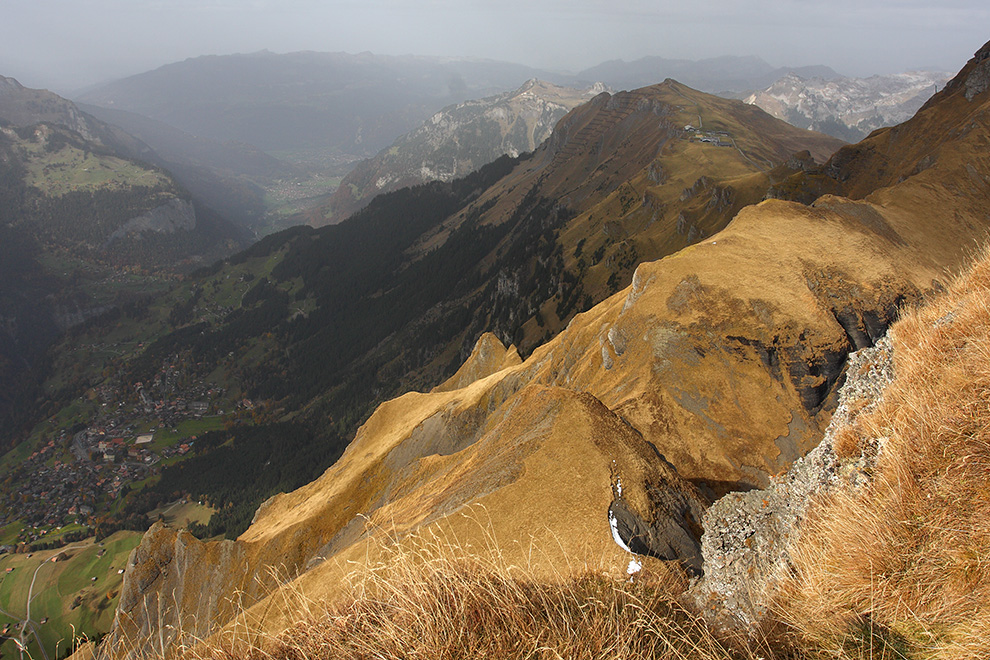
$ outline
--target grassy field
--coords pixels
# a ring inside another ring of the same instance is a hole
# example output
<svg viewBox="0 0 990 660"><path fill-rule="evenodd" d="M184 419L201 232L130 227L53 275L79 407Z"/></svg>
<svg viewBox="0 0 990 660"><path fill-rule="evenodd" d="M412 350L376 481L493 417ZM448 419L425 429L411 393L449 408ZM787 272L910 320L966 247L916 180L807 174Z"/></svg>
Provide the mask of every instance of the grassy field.
<svg viewBox="0 0 990 660"><path fill-rule="evenodd" d="M153 442L148 446L155 451L159 451L166 447L170 447L210 431L222 430L224 426L224 418L217 416L204 416L206 417L186 419L180 422L173 428L163 428L155 432Z"/></svg>
<svg viewBox="0 0 990 660"><path fill-rule="evenodd" d="M19 622L25 616L27 594L33 577L37 573L31 604L31 617L48 657L53 660L57 655L62 656L74 634L92 637L105 633L111 625L122 580L120 570L124 568L129 553L140 541L141 533L121 531L97 544L92 538L59 550L42 551L29 554L0 555L0 625ZM8 640L0 644L0 659L19 657L15 641ZM45 658L33 636L28 648L32 658ZM65 561L50 562L62 552L68 557Z"/></svg>
<svg viewBox="0 0 990 660"><path fill-rule="evenodd" d="M161 173L115 157L96 155L68 145L53 153L47 153L42 145L27 143L26 147L32 154L28 172L27 182L49 195L61 195L74 190L84 190L96 188L122 188L136 185L151 186L169 183Z"/></svg>
<svg viewBox="0 0 990 660"><path fill-rule="evenodd" d="M208 523L215 510L192 500L188 501L178 500L149 512L149 518L156 521L160 514L168 524L178 527L186 527L191 522L196 522L204 525Z"/></svg>

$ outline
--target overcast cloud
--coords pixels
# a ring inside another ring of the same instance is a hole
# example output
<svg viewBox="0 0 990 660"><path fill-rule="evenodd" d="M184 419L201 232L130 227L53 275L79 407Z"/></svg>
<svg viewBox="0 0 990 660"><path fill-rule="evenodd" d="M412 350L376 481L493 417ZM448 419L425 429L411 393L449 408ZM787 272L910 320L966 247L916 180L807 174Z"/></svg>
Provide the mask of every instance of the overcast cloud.
<svg viewBox="0 0 990 660"><path fill-rule="evenodd" d="M14 77L29 87L47 87L66 94L92 84L140 72L192 56L269 50L282 53L302 50L487 57L561 71L577 71L610 59L632 60L649 55L693 59L729 55L757 55L776 67L824 64L850 76L928 68L956 71L990 36L990 11L985 0L952 0L935 3L916 0L692 0L420 0L4 0L0 16L0 74Z"/></svg>

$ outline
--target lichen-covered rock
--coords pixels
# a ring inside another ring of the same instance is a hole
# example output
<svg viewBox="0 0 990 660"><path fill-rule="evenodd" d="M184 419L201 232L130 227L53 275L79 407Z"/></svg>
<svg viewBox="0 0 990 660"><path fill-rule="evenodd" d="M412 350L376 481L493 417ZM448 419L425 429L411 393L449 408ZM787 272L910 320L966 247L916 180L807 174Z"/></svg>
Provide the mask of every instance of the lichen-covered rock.
<svg viewBox="0 0 990 660"><path fill-rule="evenodd" d="M732 493L718 500L704 515L702 545L704 577L692 587L691 597L709 618L724 626L747 627L762 619L776 579L787 570L789 549L799 537L802 522L815 502L841 483L856 487L863 484L879 453L881 440L875 440L860 448L859 456L839 458L833 446L839 432L853 422L857 416L874 408L893 377L892 348L885 336L875 346L851 353L847 367L847 379L840 392L840 402L821 443L805 457L795 462L790 470L774 480L767 489Z"/></svg>

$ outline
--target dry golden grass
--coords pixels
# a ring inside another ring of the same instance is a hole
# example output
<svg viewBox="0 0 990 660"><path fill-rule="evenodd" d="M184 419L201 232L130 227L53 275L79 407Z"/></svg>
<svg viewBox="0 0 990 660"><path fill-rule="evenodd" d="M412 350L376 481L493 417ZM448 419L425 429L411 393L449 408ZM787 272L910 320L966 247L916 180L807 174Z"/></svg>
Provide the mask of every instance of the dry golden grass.
<svg viewBox="0 0 990 660"><path fill-rule="evenodd" d="M946 292L922 308L909 313L892 328L896 377L876 410L860 418L857 432L883 439L873 482L863 492L836 495L804 529L794 561L794 575L784 586L777 606L782 617L808 641L828 651L855 657L924 658L990 658L990 255L986 254ZM856 439L842 436L843 451L848 451Z"/></svg>
<svg viewBox="0 0 990 660"><path fill-rule="evenodd" d="M452 552L439 543L391 553L385 561L351 574L352 596L330 602L304 603L305 618L281 635L263 638L235 632L188 651L187 657L217 660L300 660L312 658L375 659L421 658L440 659L469 658L555 658L579 659L617 658L754 660L771 656L757 644L723 639L714 634L701 619L680 605L677 599L687 585L684 573L659 562L622 581L590 567L557 580L533 579L527 569L505 564L501 559ZM286 605L298 610L300 601Z"/></svg>

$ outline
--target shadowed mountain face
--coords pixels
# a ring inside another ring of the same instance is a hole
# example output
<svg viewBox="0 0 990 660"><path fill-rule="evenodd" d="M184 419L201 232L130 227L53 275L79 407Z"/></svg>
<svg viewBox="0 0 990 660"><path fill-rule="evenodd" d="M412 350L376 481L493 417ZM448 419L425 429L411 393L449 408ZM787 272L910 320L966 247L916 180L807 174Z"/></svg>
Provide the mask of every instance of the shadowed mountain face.
<svg viewBox="0 0 990 660"><path fill-rule="evenodd" d="M223 255L239 244L242 235L233 226L207 209L193 210L191 197L170 174L153 164L161 158L140 140L79 110L73 103L50 92L25 88L14 79L0 77L0 120L5 125L0 141L5 169L4 194L20 202L6 205L2 212L7 225L31 229L32 233L50 247L69 249L76 256L86 256L153 268L168 267L199 252L206 260ZM142 239L157 244L152 250L137 245ZM164 243L151 235L170 236Z"/></svg>
<svg viewBox="0 0 990 660"><path fill-rule="evenodd" d="M0 422L6 440L35 407L37 379L45 349L62 332L112 308L162 288L162 282L144 282L150 289L143 295L137 282L144 276L125 276L123 270L172 274L201 265L243 247L241 231L195 200L169 174L144 160L155 155L139 140L80 111L74 104L50 92L25 88L14 79L0 77L0 226L4 253L0 273L0 373L4 386L0 398Z"/></svg>
<svg viewBox="0 0 990 660"><path fill-rule="evenodd" d="M719 491L763 483L817 443L831 414L846 355L880 337L903 303L937 287L946 270L960 267L973 240L986 236L990 161L984 146L990 135L990 43L913 120L841 150L823 166L795 173L781 185L798 198L826 185L847 196L827 194L809 204L771 199L742 209L729 224L673 254L637 266L632 284L570 320L565 329L521 360L487 337L452 381L428 394L410 393L381 405L359 431L341 459L314 483L266 502L239 540L202 544L183 533L157 526L146 538L127 573L116 627L108 644L138 644L184 628L201 637L229 625L236 606L224 596L237 587L240 606L259 601L238 620L258 630L279 631L297 617L283 588L315 598L340 592L349 562L375 562L381 544L404 543L416 533L456 542L477 552L497 552L510 563L530 559L550 573L567 562L602 556L624 574L631 548L644 555L696 563L698 511ZM573 209L559 234L566 237L585 213L605 213L603 202L684 139L682 156L740 152L741 162L759 162L757 148L744 139L741 123L720 119L739 149L684 138L685 113L700 114L702 127L715 128L704 96L670 83L631 95L602 96L563 120L550 143L472 201L487 206L484 226L499 227L512 219L505 206L527 171L533 174L520 196L533 190ZM470 218L466 212L417 252L449 243ZM277 562L296 578L287 588L276 585L267 567ZM631 129L647 121L666 128L653 144ZM208 598L184 578L192 571L210 589ZM511 279L495 269L501 288L512 289ZM309 233L296 239L319 243L322 234ZM643 164L634 161L640 149L650 154ZM785 178L781 170L759 176Z"/></svg>

